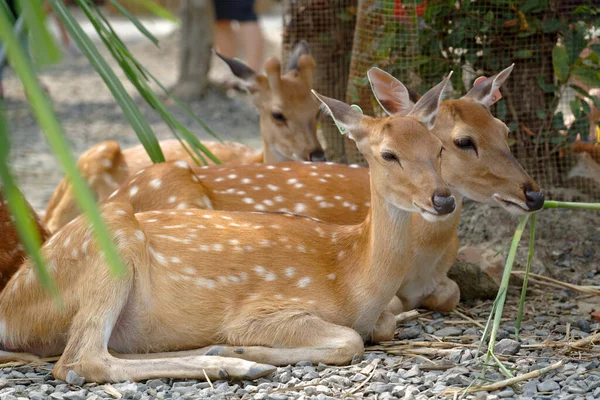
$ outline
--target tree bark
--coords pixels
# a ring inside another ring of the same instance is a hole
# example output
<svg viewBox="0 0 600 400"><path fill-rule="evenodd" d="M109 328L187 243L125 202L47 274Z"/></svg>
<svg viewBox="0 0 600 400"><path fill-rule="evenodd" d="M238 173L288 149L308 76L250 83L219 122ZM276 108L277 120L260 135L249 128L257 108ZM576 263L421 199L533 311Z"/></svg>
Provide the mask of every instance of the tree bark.
<svg viewBox="0 0 600 400"><path fill-rule="evenodd" d="M172 91L175 96L184 99L190 99L199 97L203 95L208 83L208 74L211 62L215 20L213 0L182 0L180 11L182 21L179 78Z"/></svg>

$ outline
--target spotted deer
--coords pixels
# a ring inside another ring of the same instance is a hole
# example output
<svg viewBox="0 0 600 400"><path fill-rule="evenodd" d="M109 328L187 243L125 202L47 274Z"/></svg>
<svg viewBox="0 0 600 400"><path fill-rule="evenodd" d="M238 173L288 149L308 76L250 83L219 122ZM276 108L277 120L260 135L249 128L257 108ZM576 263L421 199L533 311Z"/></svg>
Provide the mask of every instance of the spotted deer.
<svg viewBox="0 0 600 400"><path fill-rule="evenodd" d="M273 366L293 364L302 360L343 366L364 353L364 345L378 325L396 323L392 314L382 312L404 279L412 257L410 215L416 211L432 222L446 219L455 210L454 199L440 175L442 144L429 131L450 76L425 94L408 115L382 118L367 117L344 103L315 93L326 111L344 127L370 165L371 206L362 224L337 226L294 215L200 210L164 210L135 214L129 202L103 204L102 213L128 269L120 278L112 275L95 242L86 220L80 216L53 236L41 250L63 297L60 308L36 280L30 261L25 262L0 295L0 342L5 360L26 352L39 356L63 353L53 369L55 378L64 380L71 369L92 383L158 378L253 379L275 371Z"/></svg>
<svg viewBox="0 0 600 400"><path fill-rule="evenodd" d="M0 290L1 292L9 280L25 260L26 254L19 237L18 232L14 224L12 215L9 210L7 200L3 200L2 189L0 186ZM35 219L36 226L42 243L46 241L50 235L31 206L27 204L29 211Z"/></svg>
<svg viewBox="0 0 600 400"><path fill-rule="evenodd" d="M234 74L242 80L260 114L260 127L263 144L263 150L258 152L240 143L229 141L223 143L207 141L202 143L224 164L273 163L287 161L326 161L325 154L317 138L316 131L320 105L311 92L315 63L306 42L302 41L296 46L287 66L287 73L282 75L280 63L277 58L269 58L265 63L266 75L257 74L243 63L219 55L228 65ZM123 150L116 141L108 141L96 145L81 155L78 164L79 170L86 178L91 171L101 179L93 183L88 179L90 186L100 202L116 189L115 182L122 183L127 176L131 176L152 163L144 147L139 145ZM44 220L51 232L55 232L79 214L78 208L67 179L60 182L49 203ZM177 139L161 140L160 145L166 160L182 160L194 163ZM118 171L106 166L118 165Z"/></svg>
<svg viewBox="0 0 600 400"><path fill-rule="evenodd" d="M432 131L444 144L442 174L457 199L457 210L447 221L431 224L417 212L411 216L413 248L417 249L414 263L420 267L411 271L428 271L405 280L390 307L394 314L420 306L440 311L449 311L456 307L460 294L457 285L447 278L447 272L456 259L459 241L457 232L463 196L476 201L498 205L513 213L537 212L543 205L544 195L537 184L522 168L510 152L507 141L508 126L492 116L488 108L498 99L498 90L513 70L511 66L500 73L479 83L460 99L443 101ZM329 163L290 163L192 168L180 162L150 167L124 183L110 198L116 201L132 201L135 210L142 211L171 208L202 208L222 210L288 212L310 216L326 222L340 224L355 224L363 221L370 207L369 172L367 168ZM389 115L405 115L415 106L403 84L380 69L374 68L368 74L375 96Z"/></svg>

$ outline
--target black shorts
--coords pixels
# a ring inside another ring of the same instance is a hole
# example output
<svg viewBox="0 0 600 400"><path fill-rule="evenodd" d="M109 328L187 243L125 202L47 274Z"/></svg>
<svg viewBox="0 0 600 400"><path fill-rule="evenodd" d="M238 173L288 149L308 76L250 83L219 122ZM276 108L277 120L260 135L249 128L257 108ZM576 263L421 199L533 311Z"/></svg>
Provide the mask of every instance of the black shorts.
<svg viewBox="0 0 600 400"><path fill-rule="evenodd" d="M257 21L257 16L254 10L254 0L214 0L216 16L216 20L233 20L243 22Z"/></svg>

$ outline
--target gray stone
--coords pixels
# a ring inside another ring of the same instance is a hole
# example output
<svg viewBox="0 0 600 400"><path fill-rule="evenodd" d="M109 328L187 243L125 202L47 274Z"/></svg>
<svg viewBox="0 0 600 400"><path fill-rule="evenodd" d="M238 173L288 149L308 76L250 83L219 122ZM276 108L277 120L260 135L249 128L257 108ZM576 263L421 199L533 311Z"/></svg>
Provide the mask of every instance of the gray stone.
<svg viewBox="0 0 600 400"><path fill-rule="evenodd" d="M495 350L498 354L509 355L514 355L519 352L521 347L519 343L511 339L501 339L495 346Z"/></svg>
<svg viewBox="0 0 600 400"><path fill-rule="evenodd" d="M265 393L256 393L253 398L257 400L264 400L268 398L268 395Z"/></svg>
<svg viewBox="0 0 600 400"><path fill-rule="evenodd" d="M560 390L560 385L555 381L551 379L548 379L536 385L539 392L552 392L556 390Z"/></svg>
<svg viewBox="0 0 600 400"><path fill-rule="evenodd" d="M537 387L539 383L538 379L533 379L526 383L523 387L523 392L525 395L529 395L536 394L538 390Z"/></svg>
<svg viewBox="0 0 600 400"><path fill-rule="evenodd" d="M331 389L324 385L318 385L316 386L316 390L318 393L322 393L327 394L331 393Z"/></svg>
<svg viewBox="0 0 600 400"><path fill-rule="evenodd" d="M68 392L63 394L63 399L72 400L85 400L86 398L87 390L83 389L81 390Z"/></svg>
<svg viewBox="0 0 600 400"><path fill-rule="evenodd" d="M449 385L457 385L459 386L468 385L469 383L468 379L462 375L458 374L450 374L445 377L446 384Z"/></svg>
<svg viewBox="0 0 600 400"><path fill-rule="evenodd" d="M576 322L576 326L582 331L586 333L590 333L591 329L591 325L590 324L587 320L580 319Z"/></svg>
<svg viewBox="0 0 600 400"><path fill-rule="evenodd" d="M302 380L306 381L310 381L310 380L319 378L319 374L315 371L313 371L306 373L302 378Z"/></svg>
<svg viewBox="0 0 600 400"><path fill-rule="evenodd" d="M388 384L382 383L376 382L378 383L373 383L370 388L373 392L381 394L382 393L391 392L395 386L394 384Z"/></svg>
<svg viewBox="0 0 600 400"><path fill-rule="evenodd" d="M417 366L419 365L414 365L411 369L404 374L403 378L406 379L412 378L418 376L420 373L420 368Z"/></svg>
<svg viewBox="0 0 600 400"><path fill-rule="evenodd" d="M498 396L501 398L509 398L514 396L514 390L511 388L506 388L498 393Z"/></svg>
<svg viewBox="0 0 600 400"><path fill-rule="evenodd" d="M368 377L361 373L357 373L351 377L351 381L356 382L361 382L365 380Z"/></svg>
<svg viewBox="0 0 600 400"><path fill-rule="evenodd" d="M439 330L435 331L434 335L439 337L454 336L458 336L462 334L463 330L457 327L456 327L450 326L452 327L446 327Z"/></svg>
<svg viewBox="0 0 600 400"><path fill-rule="evenodd" d="M286 400L290 397L282 393L273 393L268 396L268 399L273 400Z"/></svg>
<svg viewBox="0 0 600 400"><path fill-rule="evenodd" d="M71 385L77 386L81 386L85 384L85 378L78 375L75 371L71 370L67 373L66 380L66 382Z"/></svg>
<svg viewBox="0 0 600 400"><path fill-rule="evenodd" d="M415 339L423 335L423 331L420 326L414 326L412 327L406 328L401 331L398 335L398 339L401 340L406 340Z"/></svg>
<svg viewBox="0 0 600 400"><path fill-rule="evenodd" d="M292 375L290 371L285 371L279 376L279 380L281 383L285 383L289 382L292 378Z"/></svg>

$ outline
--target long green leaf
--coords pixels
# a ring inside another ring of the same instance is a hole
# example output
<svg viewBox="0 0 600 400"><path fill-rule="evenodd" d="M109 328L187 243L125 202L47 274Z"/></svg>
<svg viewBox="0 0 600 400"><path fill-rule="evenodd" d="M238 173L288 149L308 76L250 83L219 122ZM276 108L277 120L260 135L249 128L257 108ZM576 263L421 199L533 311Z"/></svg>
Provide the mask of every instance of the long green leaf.
<svg viewBox="0 0 600 400"><path fill-rule="evenodd" d="M158 45L158 39L148 31L140 21L126 9L116 0L110 0L113 5L138 28L139 31L143 34L151 41L156 45Z"/></svg>
<svg viewBox="0 0 600 400"><path fill-rule="evenodd" d="M553 65L554 73L561 83L566 81L568 77L569 73L569 60L566 48L563 46L558 45L553 48L552 54L552 61Z"/></svg>
<svg viewBox="0 0 600 400"><path fill-rule="evenodd" d="M25 19L25 25L31 33L31 51L34 56L34 61L40 66L56 64L61 61L62 55L53 37L50 33L45 22L44 13L41 1L20 0L22 14Z"/></svg>
<svg viewBox="0 0 600 400"><path fill-rule="evenodd" d="M518 341L519 339L519 333L521 325L524 310L524 306L528 283L528 280L534 251L536 220L537 213L533 213L531 218L530 231L530 237L528 255L526 269L523 284L519 305L517 316L515 323L515 340Z"/></svg>
<svg viewBox="0 0 600 400"><path fill-rule="evenodd" d="M150 158L154 163L159 162L164 162L165 159L156 137L154 133L131 97L127 92L114 72L100 54L95 46L79 25L75 19L61 0L48 0L51 4L56 14L61 20L73 39L105 82L107 86L120 106L147 152ZM86 0L76 0L89 18L90 13Z"/></svg>
<svg viewBox="0 0 600 400"><path fill-rule="evenodd" d="M154 14L165 19L170 20L178 24L180 23L180 20L168 10L155 2L151 0L129 0L142 6Z"/></svg>
<svg viewBox="0 0 600 400"><path fill-rule="evenodd" d="M546 200L543 207L545 209L561 208L568 209L584 209L600 211L600 203L595 203L573 202L565 202Z"/></svg>
<svg viewBox="0 0 600 400"><path fill-rule="evenodd" d="M23 195L16 186L8 165L10 144L8 139L9 135L8 125L5 114L3 101L0 101L0 180L2 183L2 192L4 197L8 203L8 207L15 220L15 225L21 242L24 246L26 251L31 257L34 263L38 277L43 286L47 288L56 299L60 300L56 284L45 267L45 262L41 254L40 248L42 244L40 235L33 217Z"/></svg>
<svg viewBox="0 0 600 400"><path fill-rule="evenodd" d="M68 143L47 96L40 86L33 71L32 67L12 30L5 12L0 12L0 39L6 47L8 58L24 86L33 112L49 142L50 146L62 165L74 189L75 197L79 206L91 222L100 246L105 254L109 266L114 273L120 274L125 271L122 261L114 246L110 235L101 217L93 195L77 169L76 163L69 149Z"/></svg>

